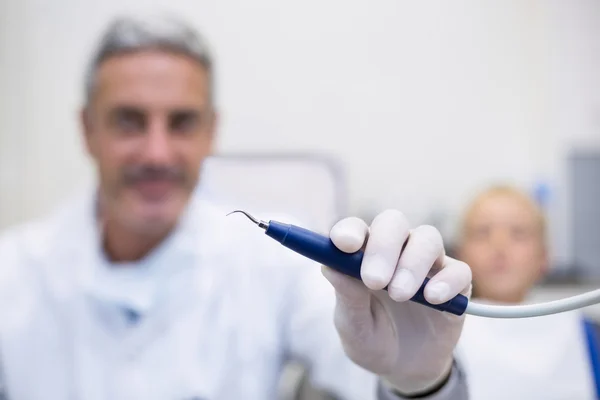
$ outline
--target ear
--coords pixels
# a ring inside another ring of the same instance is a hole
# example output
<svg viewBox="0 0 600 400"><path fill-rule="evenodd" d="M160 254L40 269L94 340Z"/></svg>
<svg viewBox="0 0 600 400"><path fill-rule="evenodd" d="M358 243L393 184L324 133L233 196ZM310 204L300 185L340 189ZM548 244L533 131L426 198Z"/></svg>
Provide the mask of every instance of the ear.
<svg viewBox="0 0 600 400"><path fill-rule="evenodd" d="M539 277L540 279L544 277L544 276L548 274L550 267L550 259L548 251L545 245L542 251L540 263Z"/></svg>
<svg viewBox="0 0 600 400"><path fill-rule="evenodd" d="M462 261L463 259L464 251L462 242L461 242L454 244L453 250L453 255L452 253L451 257Z"/></svg>
<svg viewBox="0 0 600 400"><path fill-rule="evenodd" d="M84 137L84 141L87 151L93 158L95 154L93 143L92 144L93 123L91 117L91 113L88 107L83 107L80 111L79 119L80 121L81 127Z"/></svg>
<svg viewBox="0 0 600 400"><path fill-rule="evenodd" d="M215 144L215 141L218 129L218 125L220 118L220 117L219 113L215 110L214 110L211 117L210 124L208 128L211 139L211 144L210 142L211 149L211 153L214 148Z"/></svg>

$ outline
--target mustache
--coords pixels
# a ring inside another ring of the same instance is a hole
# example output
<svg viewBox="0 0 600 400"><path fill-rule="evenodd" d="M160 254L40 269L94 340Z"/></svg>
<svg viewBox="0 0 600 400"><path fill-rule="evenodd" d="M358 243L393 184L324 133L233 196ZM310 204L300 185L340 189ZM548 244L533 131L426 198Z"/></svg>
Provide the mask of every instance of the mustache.
<svg viewBox="0 0 600 400"><path fill-rule="evenodd" d="M171 181L177 183L185 183L187 176L184 170L178 167L166 166L142 165L131 166L125 167L122 173L123 181L126 185L133 185L140 182L149 181Z"/></svg>

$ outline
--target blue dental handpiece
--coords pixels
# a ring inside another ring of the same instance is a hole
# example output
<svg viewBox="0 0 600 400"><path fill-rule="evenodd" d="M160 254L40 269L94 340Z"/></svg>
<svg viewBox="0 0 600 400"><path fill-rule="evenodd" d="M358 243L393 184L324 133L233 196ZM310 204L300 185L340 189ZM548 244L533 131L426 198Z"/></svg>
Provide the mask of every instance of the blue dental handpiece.
<svg viewBox="0 0 600 400"><path fill-rule="evenodd" d="M266 235L276 240L284 246L314 261L327 266L351 277L362 281L360 271L364 253L361 249L354 253L345 253L338 249L328 237L300 227L275 221L260 221L244 211L236 210L231 213L240 212L253 221L256 225L265 230ZM468 298L460 294L443 304L432 304L426 301L424 294L424 289L429 280L427 277L417 292L410 300L415 302L440 311L445 311L459 316L465 313L468 303Z"/></svg>

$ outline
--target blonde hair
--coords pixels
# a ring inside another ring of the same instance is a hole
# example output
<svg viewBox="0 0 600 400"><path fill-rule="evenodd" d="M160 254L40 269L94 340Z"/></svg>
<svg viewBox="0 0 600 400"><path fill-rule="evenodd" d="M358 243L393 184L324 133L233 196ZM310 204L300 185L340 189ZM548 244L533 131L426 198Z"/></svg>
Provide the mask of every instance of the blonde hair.
<svg viewBox="0 0 600 400"><path fill-rule="evenodd" d="M530 209L535 219L542 244L545 248L547 237L547 222L542 210L534 200L525 192L514 186L508 185L494 185L480 192L469 204L463 214L460 225L460 241L464 240L464 237L466 229L466 224L469 217L474 211L477 205L490 197L501 196L509 197L520 201Z"/></svg>

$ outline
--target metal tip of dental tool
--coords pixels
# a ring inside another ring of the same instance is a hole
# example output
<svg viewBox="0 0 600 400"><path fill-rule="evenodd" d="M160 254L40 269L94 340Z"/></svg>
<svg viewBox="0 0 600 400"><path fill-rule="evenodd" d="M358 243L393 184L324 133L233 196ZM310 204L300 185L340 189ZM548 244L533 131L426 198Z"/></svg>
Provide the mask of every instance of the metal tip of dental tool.
<svg viewBox="0 0 600 400"><path fill-rule="evenodd" d="M235 210L229 213L225 216L228 216L235 213L240 213L244 215L255 224L261 228L265 229L268 228L268 223L264 221L261 221L257 219L248 213L242 210Z"/></svg>
<svg viewBox="0 0 600 400"><path fill-rule="evenodd" d="M228 216L235 213L240 213L244 215L254 223L258 225L259 223L259 221L251 215L248 213L242 210L235 210L225 215Z"/></svg>

